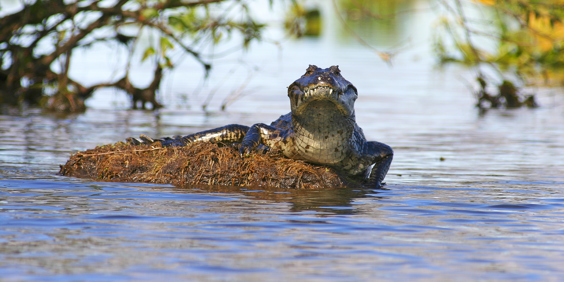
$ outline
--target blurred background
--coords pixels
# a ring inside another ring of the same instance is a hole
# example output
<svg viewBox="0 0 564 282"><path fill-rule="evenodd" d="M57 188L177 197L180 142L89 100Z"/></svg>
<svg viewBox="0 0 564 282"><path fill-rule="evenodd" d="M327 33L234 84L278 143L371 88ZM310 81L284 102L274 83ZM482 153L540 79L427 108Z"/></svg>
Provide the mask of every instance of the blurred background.
<svg viewBox="0 0 564 282"><path fill-rule="evenodd" d="M373 74L372 81L383 77L378 72L392 73L404 65L442 69L448 64L469 66L474 77L459 78L459 82L468 85L470 94L475 94L480 108L501 107L520 107L519 103L507 105L505 94L524 100L528 97L493 91L505 81L518 89L533 85L560 85L561 45L564 29L561 22L561 9L557 1L541 3L522 1L453 1L409 0L387 1L338 0L326 1L108 1L5 1L1 4L2 26L0 52L2 61L0 103L4 113L28 107L37 107L55 113L77 113L89 108L124 109L145 107L150 108L223 110L247 96L268 98L266 88L282 89L297 77L308 64L317 64L322 67L339 64L353 76L353 71Z"/></svg>

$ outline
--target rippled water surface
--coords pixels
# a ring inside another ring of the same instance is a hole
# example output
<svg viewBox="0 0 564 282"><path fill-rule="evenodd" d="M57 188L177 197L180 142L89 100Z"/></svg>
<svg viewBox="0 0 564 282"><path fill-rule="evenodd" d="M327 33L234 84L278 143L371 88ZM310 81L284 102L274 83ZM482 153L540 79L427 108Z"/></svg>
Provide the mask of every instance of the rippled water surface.
<svg viewBox="0 0 564 282"><path fill-rule="evenodd" d="M431 280L562 280L564 275L564 96L561 89L531 89L538 97L541 108L533 110L499 110L480 115L473 106L473 99L464 82L474 75L462 69L437 70L425 59L399 59L389 68L367 50L358 48L333 50L320 48L320 43L306 41L287 48L282 59L272 58L267 51L257 55L265 61L250 84L248 93L223 112L216 110L225 95L218 94L207 113L200 111L198 101L206 98L205 91L185 103L175 100L172 94L161 97L168 108L158 113L118 110L124 98L110 91L97 94L85 114L60 118L29 110L22 114L0 116L0 281L55 280L102 281L176 279L229 280L387 280L408 279ZM73 152L143 134L154 136L185 134L230 123L250 124L270 121L290 110L284 88L302 74L309 63L325 67L338 63L344 76L356 85L361 95L356 106L357 120L369 139L389 143L396 151L385 190L341 189L314 191L271 190L267 188L181 187L99 182L56 176L57 171ZM177 79L166 86L171 93L191 92L198 82ZM233 76L244 82L245 73ZM236 81L225 84L233 88L239 86Z"/></svg>

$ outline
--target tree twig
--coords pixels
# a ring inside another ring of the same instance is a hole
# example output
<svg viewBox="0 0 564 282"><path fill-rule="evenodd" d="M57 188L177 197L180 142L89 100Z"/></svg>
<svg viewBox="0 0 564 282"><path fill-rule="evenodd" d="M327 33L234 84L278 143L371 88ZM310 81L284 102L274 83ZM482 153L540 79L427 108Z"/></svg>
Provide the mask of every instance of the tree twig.
<svg viewBox="0 0 564 282"><path fill-rule="evenodd" d="M114 151L98 153L90 154L78 153L77 156L82 157L90 157L103 155L122 154L137 152L145 152L161 150L166 149L165 147L153 147L150 149L137 149L122 151Z"/></svg>

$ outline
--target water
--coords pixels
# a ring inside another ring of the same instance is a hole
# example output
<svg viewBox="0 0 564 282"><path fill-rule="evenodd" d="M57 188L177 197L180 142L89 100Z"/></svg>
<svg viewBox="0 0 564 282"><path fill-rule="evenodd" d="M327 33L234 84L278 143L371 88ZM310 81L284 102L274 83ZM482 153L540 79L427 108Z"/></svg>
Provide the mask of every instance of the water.
<svg viewBox="0 0 564 282"><path fill-rule="evenodd" d="M431 280L561 280L564 276L564 161L564 96L561 89L528 89L537 94L541 108L491 111L481 116L473 106L473 99L464 82L471 80L473 72L458 68L434 69L432 59L414 51L407 51L389 67L368 50L354 45L343 46L325 45L324 40L288 42L280 55L274 46L262 46L246 57L258 70L246 89L246 95L223 112L218 110L223 99L246 79L248 73L237 71L218 91L206 113L198 107L223 76L222 70L242 63L227 59L220 62L219 74L197 95L189 95L187 101L178 97L198 88L198 70L186 69L165 83L166 92L161 98L168 107L160 112L119 110L128 105L125 97L108 90L100 93L89 102L90 109L84 114L60 118L29 110L20 115L0 115L0 280L108 281L172 279L195 280ZM73 152L139 135L164 136L189 133L230 123L250 124L270 121L290 110L284 88L303 73L309 63L324 67L338 63L344 76L355 84L361 93L356 106L357 120L369 139L387 143L395 149L394 161L386 180L386 190L360 189L337 189L314 191L275 190L266 188L194 187L98 182L57 176L57 171ZM79 71L77 75L92 76L92 71Z"/></svg>

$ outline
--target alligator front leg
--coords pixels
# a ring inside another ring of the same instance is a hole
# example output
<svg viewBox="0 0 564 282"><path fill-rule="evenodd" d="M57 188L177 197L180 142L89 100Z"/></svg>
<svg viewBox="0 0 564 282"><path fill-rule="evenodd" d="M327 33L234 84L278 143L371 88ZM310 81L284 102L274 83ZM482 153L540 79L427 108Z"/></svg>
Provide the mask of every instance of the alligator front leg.
<svg viewBox="0 0 564 282"><path fill-rule="evenodd" d="M184 136L167 137L158 139L152 139L149 137L142 135L138 138L127 138L128 143L136 145L141 144L150 144L159 141L164 147L180 146L184 146L190 143L200 142L223 143L241 143L250 127L236 124L231 124L226 126L225 126L200 132Z"/></svg>
<svg viewBox="0 0 564 282"><path fill-rule="evenodd" d="M263 145L268 147L271 149L281 150L284 155L291 158L295 153L293 149L293 135L287 130L268 125L261 123L251 126L241 143L240 152L241 156L249 155L251 152L255 151L258 146Z"/></svg>
<svg viewBox="0 0 564 282"><path fill-rule="evenodd" d="M374 166L372 168L368 180L369 186L377 188L382 188L382 183L387 173L392 162L393 156L393 151L391 147L383 143L376 142L372 141L366 143L365 154L370 155L373 159Z"/></svg>

